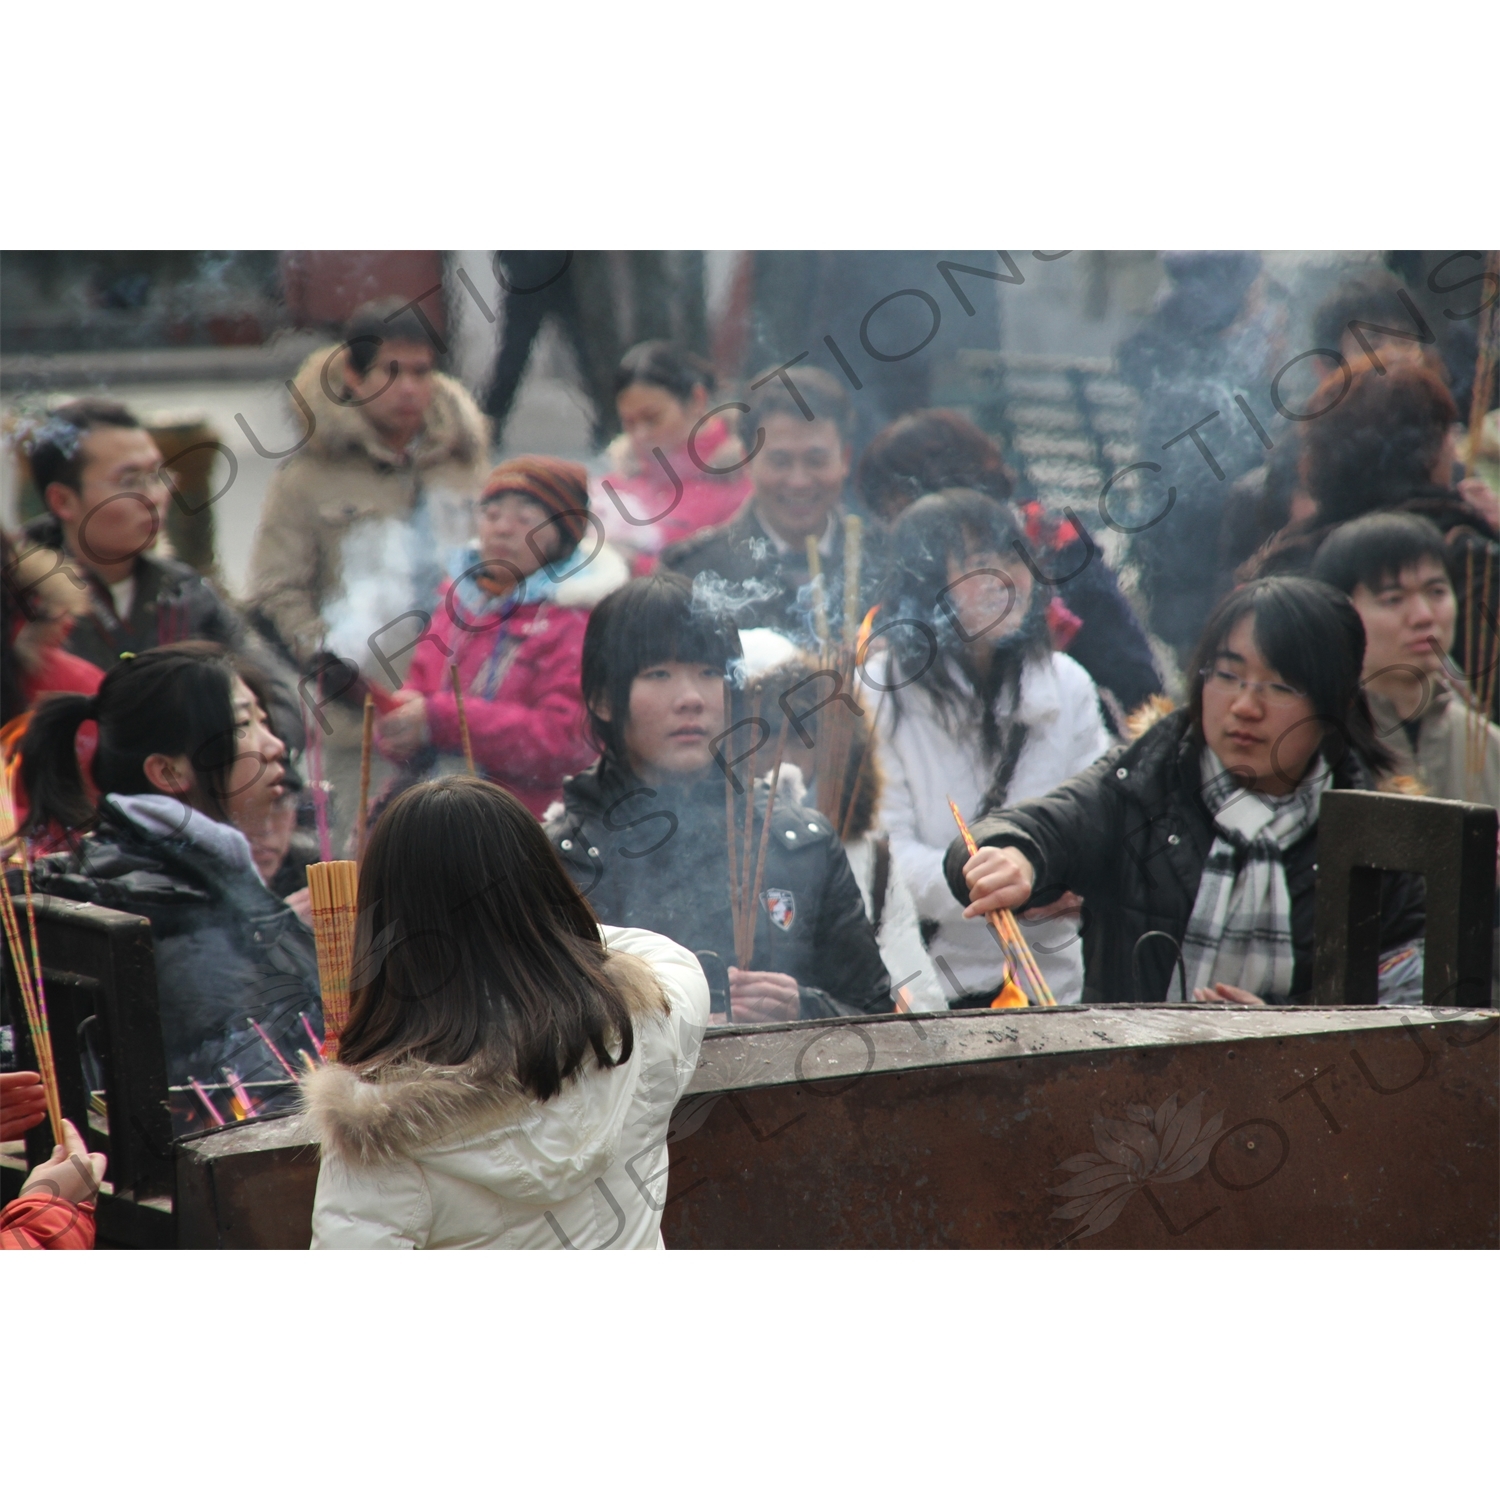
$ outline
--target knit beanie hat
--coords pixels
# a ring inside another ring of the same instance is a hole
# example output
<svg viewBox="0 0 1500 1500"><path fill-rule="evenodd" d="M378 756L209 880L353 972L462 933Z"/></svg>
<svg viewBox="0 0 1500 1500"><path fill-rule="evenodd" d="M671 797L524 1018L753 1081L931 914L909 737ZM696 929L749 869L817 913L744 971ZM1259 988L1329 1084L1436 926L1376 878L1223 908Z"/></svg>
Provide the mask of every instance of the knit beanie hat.
<svg viewBox="0 0 1500 1500"><path fill-rule="evenodd" d="M484 483L480 503L507 493L521 494L543 506L568 541L576 547L586 531L589 502L586 470L582 465L550 456L522 455L505 461L493 469Z"/></svg>

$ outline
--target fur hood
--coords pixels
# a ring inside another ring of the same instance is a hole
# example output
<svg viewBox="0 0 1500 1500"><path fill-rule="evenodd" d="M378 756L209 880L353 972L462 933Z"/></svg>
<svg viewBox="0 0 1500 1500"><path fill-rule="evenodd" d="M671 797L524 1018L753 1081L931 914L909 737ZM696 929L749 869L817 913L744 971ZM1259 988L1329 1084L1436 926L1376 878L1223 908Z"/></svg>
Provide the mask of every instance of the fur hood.
<svg viewBox="0 0 1500 1500"><path fill-rule="evenodd" d="M307 357L294 380L295 390L312 414L314 426L303 452L326 461L357 459L391 465L396 457L383 443L360 409L337 400L343 389L341 345L326 346ZM489 423L467 391L452 377L435 372L433 398L421 441L414 450L414 463L419 470L454 464L470 468L486 463L489 451ZM300 431L307 425L307 413L299 409L292 414Z"/></svg>
<svg viewBox="0 0 1500 1500"><path fill-rule="evenodd" d="M480 1141L489 1135L521 1124L558 1101L539 1102L513 1079L468 1066L444 1067L412 1062L366 1074L333 1063L304 1076L301 1085L304 1107L325 1151L352 1165L368 1168ZM651 966L633 953L611 952L607 961L613 977L619 982L635 1028L671 1013L667 998ZM607 1072L589 1060L564 1085L560 1100L578 1092L592 1078ZM638 1033L635 1054L641 1051Z"/></svg>

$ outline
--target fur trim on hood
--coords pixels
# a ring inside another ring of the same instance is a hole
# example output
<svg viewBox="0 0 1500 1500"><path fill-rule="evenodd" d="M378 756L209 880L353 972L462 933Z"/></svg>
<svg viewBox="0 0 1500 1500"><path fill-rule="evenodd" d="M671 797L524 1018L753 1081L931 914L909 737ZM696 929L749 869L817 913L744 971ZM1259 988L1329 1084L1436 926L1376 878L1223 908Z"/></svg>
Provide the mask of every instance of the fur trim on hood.
<svg viewBox="0 0 1500 1500"><path fill-rule="evenodd" d="M312 412L314 427L303 451L330 462L358 458L380 463L392 463L395 457L365 417L362 408L336 400L343 390L341 345L332 345L314 352L305 360L293 382L298 395ZM434 392L422 438L413 451L417 469L426 469L452 463L470 467L487 463L490 437L488 421L465 389L451 377L435 371L433 378ZM298 408L292 414L299 431L307 428L307 413Z"/></svg>
<svg viewBox="0 0 1500 1500"><path fill-rule="evenodd" d="M304 1109L325 1151L359 1167L367 1168L474 1140L518 1123L542 1105L513 1078L491 1074L472 1066L443 1067L408 1061L367 1075L334 1062L303 1076L301 1086ZM669 1014L669 1005L652 968L636 955L615 951L606 959L635 1025ZM592 1064L588 1061L564 1085L565 1090L578 1084Z"/></svg>

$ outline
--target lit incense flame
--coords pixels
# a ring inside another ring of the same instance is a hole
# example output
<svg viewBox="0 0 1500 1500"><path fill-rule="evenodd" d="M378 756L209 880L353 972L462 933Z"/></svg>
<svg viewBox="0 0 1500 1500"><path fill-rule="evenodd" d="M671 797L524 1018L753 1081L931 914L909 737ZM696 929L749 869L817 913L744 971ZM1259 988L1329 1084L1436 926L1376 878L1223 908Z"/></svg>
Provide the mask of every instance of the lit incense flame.
<svg viewBox="0 0 1500 1500"><path fill-rule="evenodd" d="M864 617L856 637L854 653L855 666L863 666L871 638L874 619L881 608L878 604L871 607Z"/></svg>

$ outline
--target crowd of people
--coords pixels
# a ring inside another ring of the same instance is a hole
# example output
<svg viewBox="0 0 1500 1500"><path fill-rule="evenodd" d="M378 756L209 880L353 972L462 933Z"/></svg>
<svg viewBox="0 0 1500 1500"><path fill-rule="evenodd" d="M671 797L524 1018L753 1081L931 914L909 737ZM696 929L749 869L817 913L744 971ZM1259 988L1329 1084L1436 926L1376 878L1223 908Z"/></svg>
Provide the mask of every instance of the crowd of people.
<svg viewBox="0 0 1500 1500"><path fill-rule="evenodd" d="M1429 347L1398 339L1340 349L1302 424L1265 465L1230 477L1215 545L1185 556L1151 537L1126 575L1016 480L999 442L957 410L907 411L855 452L856 417L840 377L813 367L767 371L731 399L699 355L657 340L627 351L612 383L619 433L594 468L540 453L492 459L488 418L438 363L425 321L390 303L357 311L339 344L311 355L293 384L306 435L271 482L240 603L162 549L169 489L153 439L127 406L99 397L66 402L27 434L24 456L45 512L4 544L4 743L38 890L142 915L152 922L165 1060L178 1133L205 1128L202 1084L232 1076L261 1110L287 1107L281 1058L304 1059L308 1106L326 1148L314 1230L317 1244L655 1243L660 1215L632 1194L611 1240L586 1200L628 1154L650 1153L691 1073L704 1026L995 1005L1018 980L984 916L1013 910L1056 1001L1296 1004L1311 988L1319 799L1332 786L1500 804L1500 734L1495 719L1500 500L1461 460L1450 373ZM362 859L353 1009L336 1065L316 1066L322 1015L304 869L334 851ZM1421 880L1390 874L1381 908L1381 1001L1421 1000L1424 920ZM327 692L331 660L375 701L373 794L354 848L363 691ZM401 606L350 647L351 599L396 557ZM26 1080L8 1086L5 1128L38 1115ZM1340 292L1339 319L1373 315L1368 287ZM973 826L977 854L957 839L950 798ZM79 1140L58 1159L87 1178Z"/></svg>

